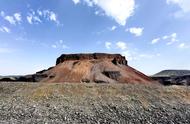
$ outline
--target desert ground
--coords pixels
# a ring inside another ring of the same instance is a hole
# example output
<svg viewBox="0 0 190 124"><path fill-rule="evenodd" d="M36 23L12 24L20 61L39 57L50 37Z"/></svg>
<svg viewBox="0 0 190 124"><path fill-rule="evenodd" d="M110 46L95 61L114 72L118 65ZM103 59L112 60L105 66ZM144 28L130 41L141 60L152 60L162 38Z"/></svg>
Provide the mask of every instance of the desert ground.
<svg viewBox="0 0 190 124"><path fill-rule="evenodd" d="M0 82L0 123L5 124L13 123L16 124L27 124L31 123L36 124L64 124L77 123L82 124L86 123L93 124L93 123L102 124L106 123L113 124L152 124L172 124L176 123L181 124L190 124L190 87L182 86L164 86L156 84L147 85L145 84L101 84L65 83L61 84L55 83L50 84L46 83L14 83Z"/></svg>

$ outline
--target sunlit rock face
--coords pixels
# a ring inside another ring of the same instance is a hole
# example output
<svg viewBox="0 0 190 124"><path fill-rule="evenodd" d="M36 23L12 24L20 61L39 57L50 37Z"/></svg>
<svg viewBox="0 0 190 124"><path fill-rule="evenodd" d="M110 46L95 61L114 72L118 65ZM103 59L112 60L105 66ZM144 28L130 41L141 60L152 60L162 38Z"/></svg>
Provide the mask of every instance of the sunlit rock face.
<svg viewBox="0 0 190 124"><path fill-rule="evenodd" d="M119 54L94 53L92 54L64 54L57 58L56 62L56 66L42 73L43 75L47 75L48 76L40 81L43 82L59 82L63 83L66 82L70 83L74 82L83 83L89 83L93 82L98 83L151 83L152 81L149 77L138 71L129 66L125 57Z"/></svg>

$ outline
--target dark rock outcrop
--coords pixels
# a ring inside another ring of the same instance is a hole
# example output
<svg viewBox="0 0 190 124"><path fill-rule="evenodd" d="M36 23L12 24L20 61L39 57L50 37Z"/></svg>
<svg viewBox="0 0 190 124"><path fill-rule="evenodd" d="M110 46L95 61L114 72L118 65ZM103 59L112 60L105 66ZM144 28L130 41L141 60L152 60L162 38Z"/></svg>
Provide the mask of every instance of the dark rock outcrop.
<svg viewBox="0 0 190 124"><path fill-rule="evenodd" d="M115 80L119 80L119 78L121 75L119 71L104 71L103 74L104 74L108 77Z"/></svg>
<svg viewBox="0 0 190 124"><path fill-rule="evenodd" d="M113 54L99 53L95 53L93 54L63 54L57 59L56 64L57 65L64 62L64 61L75 60L94 60L92 59L97 60L108 59L112 59L112 62L115 64L120 64L127 65L127 61L124 56L122 56L119 54Z"/></svg>
<svg viewBox="0 0 190 124"><path fill-rule="evenodd" d="M190 85L190 71L188 70L166 70L162 71L152 76L153 79L159 81L161 84L166 85Z"/></svg>
<svg viewBox="0 0 190 124"><path fill-rule="evenodd" d="M47 75L38 73L32 75L18 76L8 76L2 77L0 78L0 82L39 82L43 79L47 77Z"/></svg>
<svg viewBox="0 0 190 124"><path fill-rule="evenodd" d="M17 81L20 76L1 76L0 78L0 82L13 82Z"/></svg>
<svg viewBox="0 0 190 124"><path fill-rule="evenodd" d="M8 77L4 77L6 78L1 78L0 81L5 82L12 82L16 80Z"/></svg>
<svg viewBox="0 0 190 124"><path fill-rule="evenodd" d="M18 82L39 82L48 76L46 74L42 74L36 73L37 74L30 75L22 76L17 79Z"/></svg>

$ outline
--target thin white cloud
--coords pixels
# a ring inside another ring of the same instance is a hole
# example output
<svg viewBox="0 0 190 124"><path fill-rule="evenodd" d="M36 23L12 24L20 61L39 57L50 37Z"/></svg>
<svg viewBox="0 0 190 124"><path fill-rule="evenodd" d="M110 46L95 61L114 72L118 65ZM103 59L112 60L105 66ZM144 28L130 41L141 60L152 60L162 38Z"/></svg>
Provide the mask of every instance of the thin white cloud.
<svg viewBox="0 0 190 124"><path fill-rule="evenodd" d="M112 31L116 30L118 28L115 26L113 26L109 29Z"/></svg>
<svg viewBox="0 0 190 124"><path fill-rule="evenodd" d="M151 44L155 44L159 42L160 38L156 38L152 40Z"/></svg>
<svg viewBox="0 0 190 124"><path fill-rule="evenodd" d="M113 42L105 42L105 45L106 49L116 48L122 50L126 50L127 48L127 44L126 43L122 41L119 41L113 44L111 43Z"/></svg>
<svg viewBox="0 0 190 124"><path fill-rule="evenodd" d="M33 18L34 22L38 23L42 23L41 19L37 16L33 16Z"/></svg>
<svg viewBox="0 0 190 124"><path fill-rule="evenodd" d="M5 12L3 11L1 11L0 14L3 18L5 16Z"/></svg>
<svg viewBox="0 0 190 124"><path fill-rule="evenodd" d="M138 37L142 35L143 33L144 28L138 27L133 27L125 30L128 31L132 34L133 34Z"/></svg>
<svg viewBox="0 0 190 124"><path fill-rule="evenodd" d="M33 24L32 19L33 18L31 14L30 14L26 17L29 24Z"/></svg>
<svg viewBox="0 0 190 124"><path fill-rule="evenodd" d="M51 21L53 21L57 23L57 17L55 13L51 11L49 17Z"/></svg>
<svg viewBox="0 0 190 124"><path fill-rule="evenodd" d="M10 33L10 29L4 26L2 26L1 28L0 26L0 31L3 32Z"/></svg>
<svg viewBox="0 0 190 124"><path fill-rule="evenodd" d="M63 40L59 40L59 43L62 44L63 42Z"/></svg>
<svg viewBox="0 0 190 124"><path fill-rule="evenodd" d="M64 44L63 40L60 40L51 45L52 48L57 49L69 49L69 47L68 46Z"/></svg>
<svg viewBox="0 0 190 124"><path fill-rule="evenodd" d="M122 49L120 50L125 50L127 47L126 43L121 41L120 41L116 43L117 48Z"/></svg>
<svg viewBox="0 0 190 124"><path fill-rule="evenodd" d="M112 43L110 42L105 42L105 45L106 49L111 49L111 47Z"/></svg>
<svg viewBox="0 0 190 124"><path fill-rule="evenodd" d="M161 39L163 39L161 40L166 42L166 45L171 45L180 40L177 39L177 33L171 33L173 34L163 36L163 37L156 38L151 41L151 44L155 44L158 43Z"/></svg>
<svg viewBox="0 0 190 124"><path fill-rule="evenodd" d="M71 0L75 3L73 4L77 4L81 1L79 0Z"/></svg>
<svg viewBox="0 0 190 124"><path fill-rule="evenodd" d="M145 53L139 52L135 51L137 52L131 51L127 50L129 51L124 51L123 54L124 55L126 56L127 60L132 61L139 61L137 60L141 61L139 60L150 59L154 59L156 56L156 58L161 56L161 54L159 53Z"/></svg>
<svg viewBox="0 0 190 124"><path fill-rule="evenodd" d="M163 36L162 39L164 40L168 39L168 38L167 34L166 36Z"/></svg>
<svg viewBox="0 0 190 124"><path fill-rule="evenodd" d="M1 11L0 15L7 21L11 24L16 25L18 23L19 25L22 20L22 17L20 13L14 13L11 17L10 15L6 15L4 11Z"/></svg>
<svg viewBox="0 0 190 124"><path fill-rule="evenodd" d="M15 13L14 16L15 19L19 24L22 20L22 18L20 13Z"/></svg>
<svg viewBox="0 0 190 124"><path fill-rule="evenodd" d="M114 44L111 42L105 42L105 48L111 50L117 50L118 52L119 53L126 57L127 60L130 61L134 61L144 59L153 59L153 58L161 56L161 54L159 53L147 53L139 52L138 49L130 48L127 46L126 42L120 41L119 42L115 42L115 44ZM117 48L115 49L110 49L112 48Z"/></svg>
<svg viewBox="0 0 190 124"><path fill-rule="evenodd" d="M120 41L113 44L112 42L105 42L105 48L109 50L114 50L112 48L120 49L119 52L120 53L128 59L126 60L130 60L131 61L135 59L136 58L132 55L133 53L127 49L127 46L125 42Z"/></svg>
<svg viewBox="0 0 190 124"><path fill-rule="evenodd" d="M99 15L100 12L99 11L95 11L95 15Z"/></svg>
<svg viewBox="0 0 190 124"><path fill-rule="evenodd" d="M142 60L147 59L155 59L153 58L158 57L162 55L159 53L145 53L139 52L132 50L124 50L120 53L125 56L127 60L132 61L136 61L140 60L144 59Z"/></svg>
<svg viewBox="0 0 190 124"><path fill-rule="evenodd" d="M126 50L124 52L123 50L121 54L126 57L127 60L130 61L131 61L135 59L130 51Z"/></svg>
<svg viewBox="0 0 190 124"><path fill-rule="evenodd" d="M91 7L96 6L100 7L102 9L106 16L108 16L112 18L120 25L125 26L128 18L132 16L134 12L135 6L135 0L83 0L87 5ZM94 12L97 14L99 14L99 11Z"/></svg>
<svg viewBox="0 0 190 124"><path fill-rule="evenodd" d="M167 0L167 4L176 4L181 8L183 12L190 12L190 6L189 8L190 4L190 1L188 0Z"/></svg>
<svg viewBox="0 0 190 124"><path fill-rule="evenodd" d="M41 16L43 15L43 12L41 10L37 10L38 15Z"/></svg>
<svg viewBox="0 0 190 124"><path fill-rule="evenodd" d="M13 16L6 16L3 18L11 24L14 24L15 26L16 22L16 21Z"/></svg>
<svg viewBox="0 0 190 124"><path fill-rule="evenodd" d="M87 4L88 6L92 7L94 3L94 1L97 1L95 0L84 0Z"/></svg>
<svg viewBox="0 0 190 124"><path fill-rule="evenodd" d="M177 33L171 33L173 34L163 36L162 39L165 40L170 40L174 42L177 41Z"/></svg>
<svg viewBox="0 0 190 124"><path fill-rule="evenodd" d="M177 40L178 42L177 37L177 33L174 33L169 36L168 37L166 40L169 39L169 42L167 42L167 45L170 45L176 42Z"/></svg>
<svg viewBox="0 0 190 124"><path fill-rule="evenodd" d="M43 16L48 20L52 21L59 25L60 23L57 17L57 14L52 11L48 10L43 10L42 12L42 16Z"/></svg>
<svg viewBox="0 0 190 124"><path fill-rule="evenodd" d="M63 44L62 47L62 49L69 49L69 47L68 46Z"/></svg>
<svg viewBox="0 0 190 124"><path fill-rule="evenodd" d="M159 53L154 54L150 53L152 54L144 53L146 54L139 54L138 56L139 60L140 58L147 59L152 59L152 58L161 56L161 54Z"/></svg>
<svg viewBox="0 0 190 124"><path fill-rule="evenodd" d="M106 16L104 12L101 10L99 9L95 11L94 14L100 16Z"/></svg>
<svg viewBox="0 0 190 124"><path fill-rule="evenodd" d="M52 11L48 10L39 10L39 9L35 11L31 9L29 13L28 11L26 18L25 16L26 21L30 24L36 24L43 23L43 21L50 21L55 22L58 26L62 26L63 25L59 23L61 22L59 22L57 14ZM11 24L15 25L17 24L21 24L21 22L25 20L22 20L22 17L21 13L19 12L17 12L11 15L6 15L4 11L1 11L0 14L0 16Z"/></svg>
<svg viewBox="0 0 190 124"><path fill-rule="evenodd" d="M179 46L179 48L184 48L185 47L185 43L181 43Z"/></svg>
<svg viewBox="0 0 190 124"><path fill-rule="evenodd" d="M27 17L26 17L29 24L36 24L43 23L43 21L47 20L45 21L50 21L54 22L58 25L60 25L60 23L57 17L57 14L52 11L48 10L36 10L38 11L31 10L30 13L28 13Z"/></svg>
<svg viewBox="0 0 190 124"><path fill-rule="evenodd" d="M41 11L37 10L37 12L33 11L35 10L30 10L30 11L27 16L28 17L26 17L29 24L38 24L42 23L42 19L41 21L40 16L41 12L40 14ZM39 14L39 15L38 16L38 14ZM41 16L42 16L42 15L41 14Z"/></svg>
<svg viewBox="0 0 190 124"><path fill-rule="evenodd" d="M57 47L58 46L54 44L53 43L52 48L56 49Z"/></svg>
<svg viewBox="0 0 190 124"><path fill-rule="evenodd" d="M187 44L183 43L181 43L181 45L180 43L178 47L182 49L190 48L189 47Z"/></svg>
<svg viewBox="0 0 190 124"><path fill-rule="evenodd" d="M172 4L178 5L180 8L180 10L175 12L174 15L176 17L183 17L186 13L190 13L190 0L166 0L167 4L171 5Z"/></svg>
<svg viewBox="0 0 190 124"><path fill-rule="evenodd" d="M50 12L49 10L42 10L42 14L44 17L48 17ZM39 11L39 10L38 9L38 11Z"/></svg>

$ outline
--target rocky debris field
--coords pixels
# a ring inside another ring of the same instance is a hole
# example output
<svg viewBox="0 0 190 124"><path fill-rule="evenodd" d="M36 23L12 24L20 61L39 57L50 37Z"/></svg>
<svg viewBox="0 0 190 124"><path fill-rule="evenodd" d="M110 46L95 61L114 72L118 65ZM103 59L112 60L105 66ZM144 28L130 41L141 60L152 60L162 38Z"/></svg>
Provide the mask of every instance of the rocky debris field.
<svg viewBox="0 0 190 124"><path fill-rule="evenodd" d="M83 123L92 124L107 124L155 124L190 124L190 88L182 86L170 86L166 87L158 85L127 84L81 84L77 83L67 84L63 84L31 83L5 83L1 82L0 85L0 123L5 124L30 124L28 123L37 124L64 124L62 123L71 124L71 123L78 124L85 124Z"/></svg>

